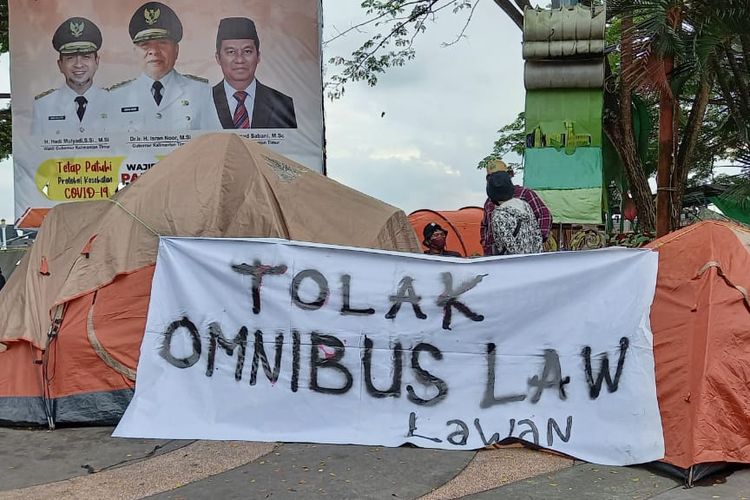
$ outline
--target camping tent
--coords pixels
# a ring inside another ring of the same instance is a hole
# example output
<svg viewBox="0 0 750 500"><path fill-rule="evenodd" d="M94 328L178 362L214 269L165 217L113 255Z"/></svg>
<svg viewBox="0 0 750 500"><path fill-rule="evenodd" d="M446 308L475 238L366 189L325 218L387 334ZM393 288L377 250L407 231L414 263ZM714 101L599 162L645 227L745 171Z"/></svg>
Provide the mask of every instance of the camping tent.
<svg viewBox="0 0 750 500"><path fill-rule="evenodd" d="M480 242L480 226L484 210L480 207L470 206L453 211L435 211L427 209L420 209L409 214L408 219L421 242L424 228L430 222L436 222L449 232L447 240L447 250L455 251L465 256L483 255L483 249Z"/></svg>
<svg viewBox="0 0 750 500"><path fill-rule="evenodd" d="M403 211L326 178L235 134L212 134L199 137L170 154L138 180L108 200L58 205L46 217L35 242L0 296L0 400L0 423L113 423L118 420L131 398L141 338L143 334L159 235L219 237L271 237L401 251L419 252L418 241Z"/></svg>
<svg viewBox="0 0 750 500"><path fill-rule="evenodd" d="M651 314L651 324L653 332L657 390L665 437L665 462L691 482L696 480L718 462L750 463L750 332L750 231L734 224L706 220L665 236L648 245L659 252L659 267L656 291Z"/></svg>
<svg viewBox="0 0 750 500"><path fill-rule="evenodd" d="M26 251L26 247L20 247L16 248L9 248L5 250L0 249L0 269L3 275L7 279L15 270L18 263L21 259Z"/></svg>

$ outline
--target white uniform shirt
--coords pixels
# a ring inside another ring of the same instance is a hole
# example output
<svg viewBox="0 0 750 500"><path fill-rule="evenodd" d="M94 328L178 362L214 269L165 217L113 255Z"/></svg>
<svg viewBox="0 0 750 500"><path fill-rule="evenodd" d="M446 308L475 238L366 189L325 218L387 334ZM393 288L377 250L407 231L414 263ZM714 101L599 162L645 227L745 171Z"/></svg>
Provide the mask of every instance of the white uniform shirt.
<svg viewBox="0 0 750 500"><path fill-rule="evenodd" d="M153 80L145 74L134 80L112 88L110 92L112 105L111 112L111 129L125 131L191 130L200 128L201 111L204 107L209 88L207 83L189 78L173 70L160 80L163 86L161 103L157 105L152 93Z"/></svg>
<svg viewBox="0 0 750 500"><path fill-rule="evenodd" d="M33 108L33 117L32 134L37 135L51 136L62 135L74 135L95 134L107 132L109 128L109 120L108 103L109 93L105 90L92 85L83 95L87 100L83 118L79 119L77 114L78 104L75 100L79 95L65 84L64 86L36 99Z"/></svg>

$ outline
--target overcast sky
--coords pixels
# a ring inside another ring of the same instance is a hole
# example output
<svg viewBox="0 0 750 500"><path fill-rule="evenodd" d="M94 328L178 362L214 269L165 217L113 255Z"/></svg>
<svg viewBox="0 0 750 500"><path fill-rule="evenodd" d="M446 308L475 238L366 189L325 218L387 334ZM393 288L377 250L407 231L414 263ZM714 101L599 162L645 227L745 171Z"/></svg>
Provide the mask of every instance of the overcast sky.
<svg viewBox="0 0 750 500"><path fill-rule="evenodd" d="M465 14L454 15L447 10L416 41L417 58L406 66L388 71L374 88L363 83L349 84L343 98L334 102L325 100L326 132L329 176L345 184L404 209L407 213L420 208L449 210L468 205L480 205L484 199L484 175L476 169L477 163L490 152L499 128L512 121L523 108L524 98L520 31L491 0L480 0L473 19L460 42L445 48L441 44L454 40L463 27ZM365 18L358 0L324 0L325 40ZM13 206L12 165L10 161L0 162L0 216L10 221L14 219ZM334 55L347 55L369 34L365 31L342 38L325 48L324 60ZM9 91L9 57L0 56L0 92Z"/></svg>

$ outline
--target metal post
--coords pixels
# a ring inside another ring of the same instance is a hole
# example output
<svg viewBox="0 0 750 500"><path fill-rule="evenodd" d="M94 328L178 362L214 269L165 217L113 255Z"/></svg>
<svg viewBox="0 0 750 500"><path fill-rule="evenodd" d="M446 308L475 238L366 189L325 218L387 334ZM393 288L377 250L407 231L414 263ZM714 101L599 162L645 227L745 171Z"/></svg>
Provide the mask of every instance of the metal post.
<svg viewBox="0 0 750 500"><path fill-rule="evenodd" d="M4 219L0 219L0 250L5 250L7 249L6 226L6 220Z"/></svg>

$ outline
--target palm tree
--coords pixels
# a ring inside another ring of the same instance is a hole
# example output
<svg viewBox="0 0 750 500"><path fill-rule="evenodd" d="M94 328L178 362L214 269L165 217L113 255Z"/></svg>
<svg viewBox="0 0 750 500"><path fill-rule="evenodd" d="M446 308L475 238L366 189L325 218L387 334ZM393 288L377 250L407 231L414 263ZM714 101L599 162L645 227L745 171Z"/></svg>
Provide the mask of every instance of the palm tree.
<svg viewBox="0 0 750 500"><path fill-rule="evenodd" d="M736 144L747 144L750 103L748 79L750 59L750 38L748 34L750 23L750 3L738 0L700 1L678 0L614 0L610 2L611 13L622 19L620 86L620 107L628 106L628 93L636 91L655 94L659 101L659 156L657 172L657 234L661 235L678 226L684 193L706 111L711 101L726 108L731 119L727 121L727 130L734 130ZM641 213L650 211L650 204L635 197ZM675 141L681 119L685 123L679 141ZM628 174L630 178L639 173L630 167ZM688 106L677 105L684 99L688 101Z"/></svg>

